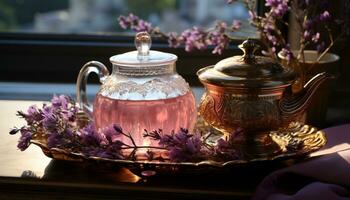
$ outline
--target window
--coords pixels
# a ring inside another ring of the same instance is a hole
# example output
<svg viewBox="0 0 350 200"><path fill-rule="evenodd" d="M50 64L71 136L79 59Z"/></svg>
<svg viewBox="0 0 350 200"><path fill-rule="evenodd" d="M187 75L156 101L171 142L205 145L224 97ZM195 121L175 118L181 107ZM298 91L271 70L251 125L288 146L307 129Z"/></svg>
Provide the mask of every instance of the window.
<svg viewBox="0 0 350 200"><path fill-rule="evenodd" d="M94 34L112 34L124 32L118 25L117 20L118 16L133 13L159 27L163 30L168 32L173 31L180 32L195 25L206 27L212 26L216 20L222 20L231 23L233 18L242 21L245 30L253 31L248 21L248 13L243 4L239 2L228 5L225 0L218 0L214 1L210 0L53 0L49 1L33 0L0 0L2 16L0 20L0 31L5 32L42 33Z"/></svg>
<svg viewBox="0 0 350 200"><path fill-rule="evenodd" d="M195 25L206 27L212 26L216 20L222 20L231 23L234 18L242 21L244 30L236 35L246 37L256 34L248 22L248 14L243 5L239 3L227 5L225 0L98 0L52 0L48 1L36 0L0 0L0 58L1 62L0 73L0 81L63 82L74 82L81 66L89 60L98 60L108 65L110 56L135 49L133 48L133 32L122 30L119 26L117 21L118 15L126 15L131 12L159 27L165 31L175 31L179 32ZM225 57L238 53L236 46L232 45L231 49L220 56L211 54L210 51L188 53L182 48L169 48L165 41L155 39L151 48L177 54L180 58L177 64L178 72L191 82L198 83L195 73L201 67L213 64Z"/></svg>

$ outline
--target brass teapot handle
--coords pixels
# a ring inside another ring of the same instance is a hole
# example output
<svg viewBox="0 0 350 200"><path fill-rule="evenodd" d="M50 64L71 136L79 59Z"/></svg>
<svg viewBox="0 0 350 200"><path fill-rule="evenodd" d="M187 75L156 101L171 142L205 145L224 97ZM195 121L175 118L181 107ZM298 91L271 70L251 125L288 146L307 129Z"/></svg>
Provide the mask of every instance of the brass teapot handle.
<svg viewBox="0 0 350 200"><path fill-rule="evenodd" d="M97 74L99 78L99 82L103 84L106 79L109 75L109 72L106 66L100 62L96 61L89 61L91 62L86 63L81 69L78 76L77 81L76 95L77 101L81 109L85 112L90 116L91 118L93 109L91 105L88 100L86 90L87 80L90 73L93 72Z"/></svg>

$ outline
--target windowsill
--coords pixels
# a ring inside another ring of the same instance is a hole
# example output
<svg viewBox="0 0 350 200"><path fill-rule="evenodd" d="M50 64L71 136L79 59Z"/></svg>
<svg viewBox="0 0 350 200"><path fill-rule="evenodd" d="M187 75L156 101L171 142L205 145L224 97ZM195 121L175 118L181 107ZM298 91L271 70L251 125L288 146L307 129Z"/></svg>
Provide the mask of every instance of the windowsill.
<svg viewBox="0 0 350 200"><path fill-rule="evenodd" d="M53 94L65 94L75 98L76 94L76 88L75 84L69 83L40 83L10 82L0 82L0 99L7 100L31 100L48 101L52 98ZM331 102L328 109L327 117L325 127L333 126L350 122L350 109L346 106L339 106L342 105L347 105L344 103L350 101L346 98L340 100L338 99L336 104ZM92 101L97 93L99 88L99 84L88 84L87 90L88 98ZM205 88L196 86L191 88L195 96L197 104L201 101L200 100Z"/></svg>

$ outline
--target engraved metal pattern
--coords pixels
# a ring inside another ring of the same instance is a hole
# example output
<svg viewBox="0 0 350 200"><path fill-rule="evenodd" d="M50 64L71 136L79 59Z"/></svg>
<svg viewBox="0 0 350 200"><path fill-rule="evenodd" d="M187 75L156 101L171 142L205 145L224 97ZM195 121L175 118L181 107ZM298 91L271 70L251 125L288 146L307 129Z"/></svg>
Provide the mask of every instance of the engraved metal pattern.
<svg viewBox="0 0 350 200"><path fill-rule="evenodd" d="M228 133L232 132L238 128L242 128L248 131L264 131L278 129L279 127L280 117L278 105L277 101L279 100L280 96L264 96L266 97L226 94L218 94L206 92L202 98L202 100L199 106L199 111L206 122L213 126L213 127Z"/></svg>
<svg viewBox="0 0 350 200"><path fill-rule="evenodd" d="M192 173L196 172L203 173L207 173L214 170L220 171L225 169L225 167L231 167L240 166L243 164L280 159L295 158L305 156L319 149L325 145L327 140L324 133L311 126L305 125L296 122L292 122L287 128L285 128L270 132L271 138L281 147L282 151L277 155L250 159L238 159L222 161L205 160L198 162L172 162L166 161L162 162L158 161L149 161L141 159L135 161L129 160L109 159L97 157L87 157L79 152L72 152L67 150L55 148L49 149L45 139L33 140L30 142L40 147L46 156L59 160L76 161L88 161L97 162L101 164L105 163L111 165L126 167L137 173L143 171L144 169L153 170L159 173L180 173L185 172ZM207 127L203 124L203 121L199 121L198 126L207 130L211 127ZM214 131L212 136L217 138L217 135Z"/></svg>

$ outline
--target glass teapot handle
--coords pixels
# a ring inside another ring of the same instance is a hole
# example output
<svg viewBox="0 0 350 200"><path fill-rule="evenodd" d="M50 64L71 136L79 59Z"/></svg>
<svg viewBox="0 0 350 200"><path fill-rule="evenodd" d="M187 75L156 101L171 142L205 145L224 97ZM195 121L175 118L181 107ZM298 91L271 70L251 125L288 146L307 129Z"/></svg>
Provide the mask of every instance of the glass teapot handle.
<svg viewBox="0 0 350 200"><path fill-rule="evenodd" d="M77 84L76 93L77 101L80 107L84 111L91 117L92 115L92 111L93 109L89 102L87 98L86 87L88 77L91 72L93 72L97 74L99 78L99 82L103 84L106 79L109 75L109 72L106 66L100 62L96 61L90 61L83 66L80 71L77 80Z"/></svg>

